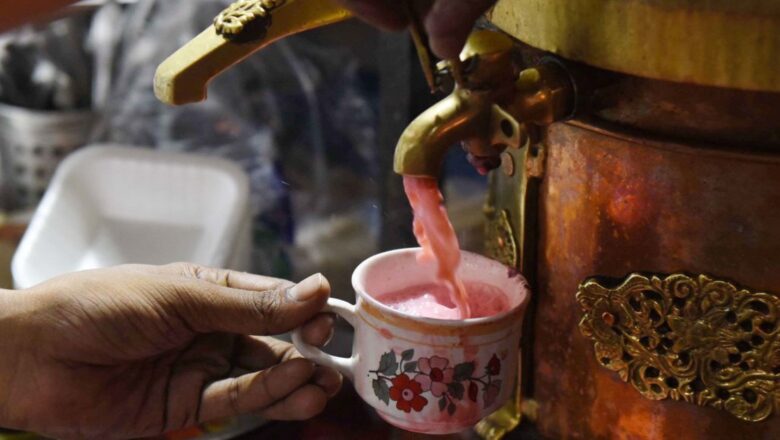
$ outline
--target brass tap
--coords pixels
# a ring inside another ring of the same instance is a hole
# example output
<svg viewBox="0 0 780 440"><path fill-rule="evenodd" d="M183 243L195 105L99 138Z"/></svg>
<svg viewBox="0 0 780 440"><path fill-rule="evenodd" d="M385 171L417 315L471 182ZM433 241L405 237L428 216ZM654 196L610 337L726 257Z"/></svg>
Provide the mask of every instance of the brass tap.
<svg viewBox="0 0 780 440"><path fill-rule="evenodd" d="M506 147L520 148L527 142L527 124L545 125L569 116L574 109L574 93L572 83L565 70L558 63L548 62L520 71L515 63L512 40L503 34L488 30L478 30L471 34L458 60L446 61L439 64L438 77L449 71L456 80L455 88L448 96L418 116L402 134L396 148L394 162L394 172L404 175L438 177L443 159L450 147L461 142L470 155L478 159L497 158Z"/></svg>
<svg viewBox="0 0 780 440"><path fill-rule="evenodd" d="M459 58L434 64L420 21L408 3L404 3L411 18L411 30L424 72L432 90L440 90L448 75L456 82L455 88L448 96L415 119L402 134L395 152L394 169L399 174L436 177L447 150L453 145L461 142L472 157L479 159L497 158L506 147L521 147L526 141L526 124L548 124L567 116L573 107L573 88L565 70L551 62L520 71L516 63L512 39L498 31L478 30L471 34ZM205 100L208 82L220 73L277 40L287 36L350 18L352 14L333 0L238 0L217 16L213 24L168 58L158 67L154 81L155 94L161 101L175 105Z"/></svg>
<svg viewBox="0 0 780 440"><path fill-rule="evenodd" d="M216 17L213 24L168 58L158 67L154 81L155 95L163 102L174 105L178 105L202 101L206 98L206 91L209 81L225 70L274 42L287 36L348 19L352 14L333 0L238 0Z"/></svg>

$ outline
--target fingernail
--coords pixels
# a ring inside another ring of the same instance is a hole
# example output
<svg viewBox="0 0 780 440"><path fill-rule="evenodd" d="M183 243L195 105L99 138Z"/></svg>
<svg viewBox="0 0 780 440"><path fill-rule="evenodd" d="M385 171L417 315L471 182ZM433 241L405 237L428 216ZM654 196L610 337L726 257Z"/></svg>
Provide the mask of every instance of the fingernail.
<svg viewBox="0 0 780 440"><path fill-rule="evenodd" d="M313 298L319 291L322 285L323 276L319 273L317 273L308 277L294 286L288 291L291 298L297 301L307 301Z"/></svg>

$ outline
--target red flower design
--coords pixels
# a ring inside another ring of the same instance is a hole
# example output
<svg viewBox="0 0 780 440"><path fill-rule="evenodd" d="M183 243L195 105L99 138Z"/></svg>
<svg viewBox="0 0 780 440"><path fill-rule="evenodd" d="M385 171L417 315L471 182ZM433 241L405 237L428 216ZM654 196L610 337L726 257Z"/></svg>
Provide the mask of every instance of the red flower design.
<svg viewBox="0 0 780 440"><path fill-rule="evenodd" d="M476 402L477 398L478 388L477 384L475 382L471 382L468 389L468 396L471 401Z"/></svg>
<svg viewBox="0 0 780 440"><path fill-rule="evenodd" d="M402 374L392 378L392 386L389 391L390 399L397 401L396 408L409 414L412 409L417 412L421 411L423 407L427 405L428 400L421 396L422 390L421 384L413 380L406 374Z"/></svg>
<svg viewBox="0 0 780 440"><path fill-rule="evenodd" d="M436 397L440 397L448 391L448 386L453 380L454 372L453 368L448 368L449 361L443 357L433 356L429 358L419 358L417 366L420 374L416 375L414 380L419 383L424 391L430 391Z"/></svg>
<svg viewBox="0 0 780 440"><path fill-rule="evenodd" d="M489 361L486 367L487 374L492 375L496 375L500 374L501 368L501 363L499 358L494 354Z"/></svg>

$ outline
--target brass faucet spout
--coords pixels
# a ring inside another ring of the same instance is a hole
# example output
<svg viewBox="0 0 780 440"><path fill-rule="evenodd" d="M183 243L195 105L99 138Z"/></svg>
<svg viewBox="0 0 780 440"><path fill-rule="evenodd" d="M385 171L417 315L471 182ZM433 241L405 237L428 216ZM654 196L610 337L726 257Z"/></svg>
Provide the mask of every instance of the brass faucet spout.
<svg viewBox="0 0 780 440"><path fill-rule="evenodd" d="M239 0L217 17L214 24L205 30L163 62L158 68L154 80L155 95L165 103L176 105L202 101L206 98L206 89L210 80L225 70L259 50L284 37L347 19L353 15L334 0Z"/></svg>
<svg viewBox="0 0 780 440"><path fill-rule="evenodd" d="M416 118L403 132L396 147L394 159L394 172L404 175L435 177L439 175L440 167L449 148L459 142L486 134L490 123L490 101L476 92L457 88L449 96L435 104Z"/></svg>

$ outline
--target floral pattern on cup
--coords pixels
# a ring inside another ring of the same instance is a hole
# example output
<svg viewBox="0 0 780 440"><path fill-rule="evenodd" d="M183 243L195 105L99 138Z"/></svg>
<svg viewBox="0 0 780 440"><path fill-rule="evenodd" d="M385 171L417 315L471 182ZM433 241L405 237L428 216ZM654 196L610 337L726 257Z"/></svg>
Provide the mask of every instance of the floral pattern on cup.
<svg viewBox="0 0 780 440"><path fill-rule="evenodd" d="M477 403L481 391L483 404L486 409L494 403L500 392L502 380L494 378L501 374L501 361L494 353L486 365L482 375L475 375L475 361L470 361L452 365L448 359L437 356L415 358L413 348L400 353L400 357L392 350L381 355L377 369L369 372L375 376L372 385L375 396L389 406L393 400L397 409L406 413L419 412L430 403L426 395L438 400L438 408L452 416L457 409L455 402L466 399Z"/></svg>

